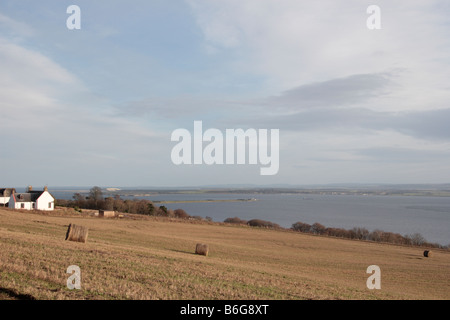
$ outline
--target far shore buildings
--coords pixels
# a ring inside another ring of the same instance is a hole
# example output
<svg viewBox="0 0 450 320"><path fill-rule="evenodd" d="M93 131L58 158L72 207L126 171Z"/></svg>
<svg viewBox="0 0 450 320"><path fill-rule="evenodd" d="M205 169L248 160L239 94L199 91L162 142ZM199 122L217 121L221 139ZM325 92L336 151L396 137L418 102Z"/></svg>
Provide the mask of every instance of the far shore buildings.
<svg viewBox="0 0 450 320"><path fill-rule="evenodd" d="M0 189L0 206L6 206L13 209L36 210L50 211L54 210L54 204L55 200L53 196L49 193L47 187L44 187L44 190L40 191L34 191L30 185L24 193L17 193L14 188L6 188Z"/></svg>

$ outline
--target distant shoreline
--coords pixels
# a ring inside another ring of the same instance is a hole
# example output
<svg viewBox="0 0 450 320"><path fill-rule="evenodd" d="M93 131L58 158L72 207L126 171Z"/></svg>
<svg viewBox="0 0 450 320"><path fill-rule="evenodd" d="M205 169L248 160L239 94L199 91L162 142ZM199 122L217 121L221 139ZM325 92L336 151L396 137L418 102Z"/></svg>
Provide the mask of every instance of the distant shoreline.
<svg viewBox="0 0 450 320"><path fill-rule="evenodd" d="M271 194L285 194L305 196L314 195L342 195L365 196L414 196L437 197L450 197L450 189L361 189L330 188L328 189L292 189L276 188L232 189L234 188L225 189L210 189L190 190L170 189L148 190L122 190L114 192L108 192L113 195L140 197L147 196L145 197L156 196L162 194L168 195L173 194L200 195L229 194L233 194L237 195L242 194L252 195Z"/></svg>
<svg viewBox="0 0 450 320"><path fill-rule="evenodd" d="M403 196L407 197L411 196L436 197L450 197L450 184L445 184L441 185L407 185L381 186L348 186L310 187L268 187L228 188L224 187L184 188L158 188L150 187L122 188L102 187L105 196L138 197L154 197L160 195L206 195L224 194L240 196L245 194L245 196L273 194L308 196L314 195L371 196ZM52 191L68 193L78 193L85 194L89 192L88 187L64 187L64 189L57 187ZM232 201L242 201L241 199L231 200Z"/></svg>
<svg viewBox="0 0 450 320"><path fill-rule="evenodd" d="M152 201L153 203L158 204L164 204L183 203L206 203L213 202L211 203L218 202L247 202L258 201L258 199L253 198L251 199L216 199L196 200L170 200Z"/></svg>

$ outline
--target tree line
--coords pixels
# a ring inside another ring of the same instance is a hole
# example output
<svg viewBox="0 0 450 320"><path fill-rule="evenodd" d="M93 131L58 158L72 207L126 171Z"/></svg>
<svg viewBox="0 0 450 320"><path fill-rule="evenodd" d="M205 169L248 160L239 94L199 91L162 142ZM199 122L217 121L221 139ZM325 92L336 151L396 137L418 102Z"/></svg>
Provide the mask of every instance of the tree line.
<svg viewBox="0 0 450 320"><path fill-rule="evenodd" d="M299 232L323 235L343 238L363 240L398 244L433 247L442 247L440 244L430 243L419 233L417 233L402 235L398 233L388 232L377 229L370 231L368 229L361 227L355 227L351 229L325 227L325 226L317 222L311 225L303 222L297 222L292 225L292 229Z"/></svg>
<svg viewBox="0 0 450 320"><path fill-rule="evenodd" d="M402 235L397 233L388 232L377 229L370 231L365 228L359 227L355 227L351 229L337 228L327 227L317 222L311 225L303 222L297 222L292 225L290 229L297 232L327 236L350 239L364 240L369 241L390 243L437 248L448 249L449 246L444 246L440 244L427 242L425 238L419 233L415 233L406 235ZM286 229L273 222L257 219L253 219L248 221L236 217L224 219L224 223L228 223L275 229Z"/></svg>
<svg viewBox="0 0 450 320"><path fill-rule="evenodd" d="M183 209L169 210L164 205L156 206L152 201L143 199L123 199L118 195L111 197L104 197L100 187L94 187L90 189L88 196L79 193L75 193L72 198L72 200L57 199L57 206L71 207L78 211L82 209L115 211L123 213L138 214L153 216L158 216L182 218L192 218L196 219L200 218L196 216L192 217Z"/></svg>

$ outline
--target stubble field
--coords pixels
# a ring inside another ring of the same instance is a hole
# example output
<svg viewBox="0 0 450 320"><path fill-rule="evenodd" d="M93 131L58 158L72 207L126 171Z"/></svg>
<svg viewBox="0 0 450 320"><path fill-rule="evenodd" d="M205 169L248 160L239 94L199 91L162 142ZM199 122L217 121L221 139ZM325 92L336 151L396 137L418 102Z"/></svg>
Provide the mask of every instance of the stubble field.
<svg viewBox="0 0 450 320"><path fill-rule="evenodd" d="M0 299L118 299L209 300L274 299L278 300L333 299L450 299L450 252L433 248L433 257L425 259L422 248L330 238L290 232L214 223L128 215L122 219L107 219L78 214L72 211L61 210L50 213L25 212L0 209ZM66 230L71 223L89 228L88 242L84 243L65 241ZM366 268L371 265L378 265L381 270L381 290L369 290L366 285L367 277ZM72 265L79 266L81 271L81 290L67 288L67 268ZM207 257L194 254L197 242L209 244L210 251Z"/></svg>

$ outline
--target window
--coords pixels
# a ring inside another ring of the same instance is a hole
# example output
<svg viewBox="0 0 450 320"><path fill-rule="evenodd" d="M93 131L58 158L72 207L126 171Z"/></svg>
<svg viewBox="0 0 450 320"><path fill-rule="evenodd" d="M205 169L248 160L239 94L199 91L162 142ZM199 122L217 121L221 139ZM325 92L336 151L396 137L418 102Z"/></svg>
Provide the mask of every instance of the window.
<svg viewBox="0 0 450 320"><path fill-rule="evenodd" d="M32 208L35 209L35 203L32 203Z"/></svg>
<svg viewBox="0 0 450 320"><path fill-rule="evenodd" d="M52 203L50 203L52 202L48 203L48 208L51 209L52 207Z"/></svg>
<svg viewBox="0 0 450 320"><path fill-rule="evenodd" d="M23 203L21 203L21 209L24 209L25 208L25 204Z"/></svg>

